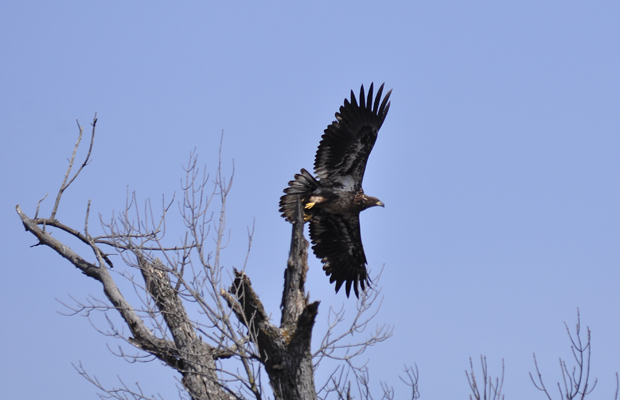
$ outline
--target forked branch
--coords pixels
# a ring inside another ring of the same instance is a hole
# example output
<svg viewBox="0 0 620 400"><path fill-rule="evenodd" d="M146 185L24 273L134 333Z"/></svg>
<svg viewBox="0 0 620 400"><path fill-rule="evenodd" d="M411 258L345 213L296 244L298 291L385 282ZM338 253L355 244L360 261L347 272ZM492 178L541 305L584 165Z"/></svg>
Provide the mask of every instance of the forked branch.
<svg viewBox="0 0 620 400"><path fill-rule="evenodd" d="M481 355L480 359L482 374L482 382L479 382L476 377L472 360L470 356L470 371L465 371L468 382L472 393L470 396L470 400L503 400L504 396L501 394L504 380L504 360L502 360L502 368L501 377L494 380L488 372L488 369L486 357Z"/></svg>
<svg viewBox="0 0 620 400"><path fill-rule="evenodd" d="M584 344L581 334L580 314L578 308L577 313L577 321L574 336L565 322L565 327L571 343L571 351L576 364L571 369L561 357L559 363L562 376L562 382L557 382L557 386L560 398L565 400L584 399L595 390L598 381L596 378L590 386L591 335L589 327L586 328L587 332L586 342ZM530 377L533 384L536 388L545 394L548 400L553 400L550 392L545 385L537 361L535 353L533 356L536 373L536 379L530 371ZM614 399L618 400L618 376L616 373L616 391Z"/></svg>
<svg viewBox="0 0 620 400"><path fill-rule="evenodd" d="M82 164L69 181L69 178L83 134L83 127L76 120L79 130L79 135L71 157L69 161L69 165L58 193L49 219L54 220L59 206L61 197L64 192L78 176L83 169L89 162L93 147L97 120L97 114L95 113L92 124L92 130L89 148L86 156Z"/></svg>

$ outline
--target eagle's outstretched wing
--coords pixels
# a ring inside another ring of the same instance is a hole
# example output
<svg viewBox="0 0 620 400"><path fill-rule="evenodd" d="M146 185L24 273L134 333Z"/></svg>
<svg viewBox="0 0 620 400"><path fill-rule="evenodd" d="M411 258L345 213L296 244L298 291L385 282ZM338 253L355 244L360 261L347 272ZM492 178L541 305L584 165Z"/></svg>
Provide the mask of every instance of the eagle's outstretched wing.
<svg viewBox="0 0 620 400"><path fill-rule="evenodd" d="M359 298L358 282L362 292L369 281L366 268L366 259L361 239L359 214L337 214L319 213L310 220L310 235L315 255L321 258L326 275L330 276L330 283L336 282L336 291L337 293L345 281L346 296L349 297L352 285L357 298Z"/></svg>
<svg viewBox="0 0 620 400"><path fill-rule="evenodd" d="M365 96L363 84L360 91L359 105L353 91L351 91L351 101L345 99L344 104L336 115L336 120L326 128L316 154L314 167L315 175L320 181L339 183L351 190L359 190L361 185L368 158L376 140L378 131L382 125L390 106L389 100L391 89L381 102L381 95L385 84L381 84L373 103L373 84L371 84L367 97Z"/></svg>

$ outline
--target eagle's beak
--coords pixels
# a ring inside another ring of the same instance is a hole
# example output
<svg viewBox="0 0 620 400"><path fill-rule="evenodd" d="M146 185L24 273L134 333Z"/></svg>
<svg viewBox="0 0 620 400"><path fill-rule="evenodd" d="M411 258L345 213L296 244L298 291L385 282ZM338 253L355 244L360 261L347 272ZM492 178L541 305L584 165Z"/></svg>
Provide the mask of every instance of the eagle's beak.
<svg viewBox="0 0 620 400"><path fill-rule="evenodd" d="M378 206L385 207L385 204L381 201L377 201L376 204Z"/></svg>

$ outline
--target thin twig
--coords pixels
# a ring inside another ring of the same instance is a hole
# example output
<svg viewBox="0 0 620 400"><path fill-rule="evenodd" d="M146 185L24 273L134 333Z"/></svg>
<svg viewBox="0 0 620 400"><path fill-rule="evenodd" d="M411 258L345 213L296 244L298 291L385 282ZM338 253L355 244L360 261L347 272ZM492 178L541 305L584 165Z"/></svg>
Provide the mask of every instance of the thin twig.
<svg viewBox="0 0 620 400"><path fill-rule="evenodd" d="M79 135L74 147L72 155L69 161L69 165L66 172L62 183L57 195L50 219L54 220L58 209L61 197L64 192L77 177L82 170L89 162L92 151L95 135L97 119L97 115L96 112L92 124L92 131L89 149L84 161L78 170L70 180L68 181L75 159L83 134L83 128L76 120L79 130Z"/></svg>

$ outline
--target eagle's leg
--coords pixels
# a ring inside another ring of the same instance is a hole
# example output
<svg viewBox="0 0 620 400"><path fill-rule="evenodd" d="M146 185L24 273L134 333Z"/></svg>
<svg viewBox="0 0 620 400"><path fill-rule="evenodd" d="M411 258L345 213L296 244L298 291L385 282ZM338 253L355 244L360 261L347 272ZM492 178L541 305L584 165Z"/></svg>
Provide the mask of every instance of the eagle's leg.
<svg viewBox="0 0 620 400"><path fill-rule="evenodd" d="M312 209L316 204L316 202L309 202L304 205L304 222L308 222L312 218L314 214Z"/></svg>
<svg viewBox="0 0 620 400"><path fill-rule="evenodd" d="M304 204L304 221L306 222L312 219L317 210L327 200L323 196L319 195L312 195L308 200L308 202Z"/></svg>
<svg viewBox="0 0 620 400"><path fill-rule="evenodd" d="M304 217L304 222L307 222L312 219L315 213L314 211L317 209L312 210L311 207L306 206L304 210L304 214L303 219ZM314 203L311 204L314 205Z"/></svg>

